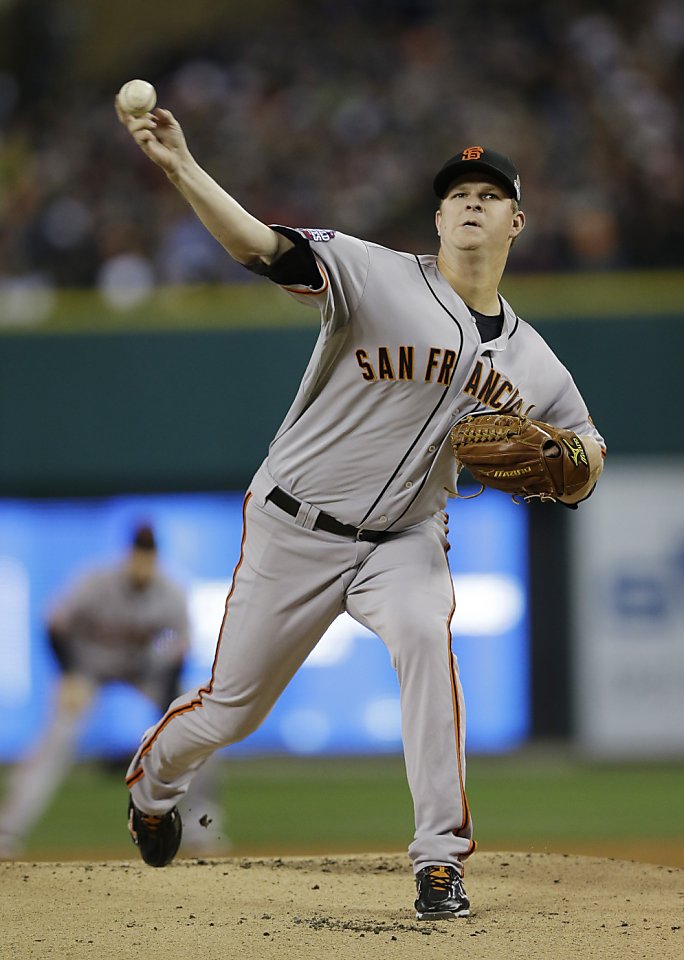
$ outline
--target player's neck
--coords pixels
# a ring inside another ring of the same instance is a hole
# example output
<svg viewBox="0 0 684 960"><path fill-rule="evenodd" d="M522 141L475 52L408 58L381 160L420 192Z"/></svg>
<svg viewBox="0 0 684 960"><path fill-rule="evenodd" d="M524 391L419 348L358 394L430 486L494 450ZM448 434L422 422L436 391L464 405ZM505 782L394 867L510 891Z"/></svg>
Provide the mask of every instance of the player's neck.
<svg viewBox="0 0 684 960"><path fill-rule="evenodd" d="M491 316L498 314L500 307L498 296L498 287L506 262L506 257L493 264L489 258L483 257L480 251L449 251L448 255L441 248L437 260L438 268L447 281L468 306L480 313Z"/></svg>

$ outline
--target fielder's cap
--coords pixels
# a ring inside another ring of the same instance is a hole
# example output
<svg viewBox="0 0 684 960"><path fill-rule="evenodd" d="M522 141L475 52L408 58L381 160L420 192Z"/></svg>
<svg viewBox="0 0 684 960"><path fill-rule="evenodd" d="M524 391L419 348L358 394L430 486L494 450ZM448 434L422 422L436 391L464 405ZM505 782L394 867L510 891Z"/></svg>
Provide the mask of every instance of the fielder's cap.
<svg viewBox="0 0 684 960"><path fill-rule="evenodd" d="M134 529L131 541L131 546L135 549L154 552L157 548L154 530L150 524L146 523L141 523Z"/></svg>
<svg viewBox="0 0 684 960"><path fill-rule="evenodd" d="M437 174L433 183L434 191L439 198L443 199L449 187L454 180L463 174L475 171L484 173L492 177L494 181L506 188L512 198L519 202L521 195L519 174L510 158L493 150L479 146L469 146L447 161Z"/></svg>

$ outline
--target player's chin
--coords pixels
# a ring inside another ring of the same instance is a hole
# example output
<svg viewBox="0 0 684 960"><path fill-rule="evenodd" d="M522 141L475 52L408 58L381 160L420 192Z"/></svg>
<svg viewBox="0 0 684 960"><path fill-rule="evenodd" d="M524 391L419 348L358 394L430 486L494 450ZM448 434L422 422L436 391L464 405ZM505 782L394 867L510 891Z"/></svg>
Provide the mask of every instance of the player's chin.
<svg viewBox="0 0 684 960"><path fill-rule="evenodd" d="M456 249L463 251L468 251L480 249L484 244L484 237L471 234L465 236L461 235L455 244Z"/></svg>

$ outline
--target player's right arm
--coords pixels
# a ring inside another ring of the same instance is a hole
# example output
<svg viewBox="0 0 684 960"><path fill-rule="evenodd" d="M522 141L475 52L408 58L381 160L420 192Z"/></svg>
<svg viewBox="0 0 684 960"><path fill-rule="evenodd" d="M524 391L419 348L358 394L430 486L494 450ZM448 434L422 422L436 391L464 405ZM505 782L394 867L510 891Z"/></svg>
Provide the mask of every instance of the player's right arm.
<svg viewBox="0 0 684 960"><path fill-rule="evenodd" d="M115 100L117 116L144 153L164 171L168 178L188 202L204 225L235 260L243 264L249 264L259 260L268 265L292 247L292 241L273 230L248 212L201 168L188 149L181 126L170 111L159 108L139 118L135 118L125 113Z"/></svg>

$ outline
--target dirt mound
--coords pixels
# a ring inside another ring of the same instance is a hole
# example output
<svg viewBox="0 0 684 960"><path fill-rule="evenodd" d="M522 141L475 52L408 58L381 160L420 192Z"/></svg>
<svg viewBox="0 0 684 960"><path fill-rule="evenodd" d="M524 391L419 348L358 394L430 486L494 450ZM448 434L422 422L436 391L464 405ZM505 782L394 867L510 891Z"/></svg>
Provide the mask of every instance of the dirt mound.
<svg viewBox="0 0 684 960"><path fill-rule="evenodd" d="M414 921L413 884L407 859L402 855L365 855L318 858L181 860L159 871L137 862L75 863L0 863L3 910L3 954L16 960L70 960L74 958L168 960L198 954L205 960L248 960L277 957L295 960L323 957L408 960L420 956L465 956L470 960L566 960L581 958L681 958L684 954L684 870L626 861L549 854L479 853L469 863L465 883L473 904L471 918L428 923Z"/></svg>

